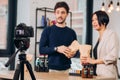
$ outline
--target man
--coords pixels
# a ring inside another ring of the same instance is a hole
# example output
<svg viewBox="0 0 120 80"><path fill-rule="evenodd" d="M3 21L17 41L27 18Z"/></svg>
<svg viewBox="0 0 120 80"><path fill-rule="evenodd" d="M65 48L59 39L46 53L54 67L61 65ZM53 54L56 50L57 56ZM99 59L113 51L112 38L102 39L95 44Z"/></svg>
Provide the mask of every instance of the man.
<svg viewBox="0 0 120 80"><path fill-rule="evenodd" d="M66 26L66 21L65 23L66 17L67 17L69 12L69 8L66 2L58 2L55 6L54 11L56 18L56 24L50 27L45 28L43 32L42 33L40 41L40 49L39 47L40 54L47 54L48 56L48 66L50 70L55 70L59 71L68 70L70 67L71 62L70 58L74 56L76 52L70 50L69 46L75 39L76 41L76 34L73 30Z"/></svg>

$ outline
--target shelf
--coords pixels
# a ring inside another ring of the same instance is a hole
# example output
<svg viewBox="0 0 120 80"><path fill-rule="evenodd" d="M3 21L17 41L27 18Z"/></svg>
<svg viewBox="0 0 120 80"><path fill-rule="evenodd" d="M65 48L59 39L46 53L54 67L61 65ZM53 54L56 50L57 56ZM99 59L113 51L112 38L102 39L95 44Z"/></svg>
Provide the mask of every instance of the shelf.
<svg viewBox="0 0 120 80"><path fill-rule="evenodd" d="M36 42L36 44L39 44L41 42Z"/></svg>
<svg viewBox="0 0 120 80"><path fill-rule="evenodd" d="M35 10L47 12L45 11L50 12L54 13L54 9L45 7L41 7L43 8L38 8Z"/></svg>
<svg viewBox="0 0 120 80"><path fill-rule="evenodd" d="M37 26L36 28L40 29L44 29L46 27L44 26Z"/></svg>

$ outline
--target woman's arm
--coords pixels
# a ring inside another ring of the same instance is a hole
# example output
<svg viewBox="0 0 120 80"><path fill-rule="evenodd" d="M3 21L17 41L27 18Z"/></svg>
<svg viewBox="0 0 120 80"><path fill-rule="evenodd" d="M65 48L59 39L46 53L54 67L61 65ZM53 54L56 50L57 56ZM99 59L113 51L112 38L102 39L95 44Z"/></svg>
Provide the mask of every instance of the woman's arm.
<svg viewBox="0 0 120 80"><path fill-rule="evenodd" d="M101 59L97 59L87 58L87 61L85 62L92 64L104 64L104 61Z"/></svg>
<svg viewBox="0 0 120 80"><path fill-rule="evenodd" d="M104 64L104 61L101 59L93 59L89 57L81 57L80 60L81 58L81 63L84 64L88 63L93 64Z"/></svg>

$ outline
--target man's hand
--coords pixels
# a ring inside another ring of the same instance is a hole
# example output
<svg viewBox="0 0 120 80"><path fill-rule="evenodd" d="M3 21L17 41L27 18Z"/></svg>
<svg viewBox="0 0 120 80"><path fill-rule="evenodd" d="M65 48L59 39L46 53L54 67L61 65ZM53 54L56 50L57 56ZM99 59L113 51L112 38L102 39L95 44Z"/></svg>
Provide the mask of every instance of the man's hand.
<svg viewBox="0 0 120 80"><path fill-rule="evenodd" d="M63 45L62 46L58 46L57 48L57 52L62 53L66 52L64 51L67 50L67 47Z"/></svg>
<svg viewBox="0 0 120 80"><path fill-rule="evenodd" d="M72 51L70 48L69 51L65 51L65 55L66 53L68 58L72 58L76 53L76 51Z"/></svg>
<svg viewBox="0 0 120 80"><path fill-rule="evenodd" d="M74 56L76 52L72 52L70 48L66 46L62 45L63 46L58 46L57 48L57 52L64 54L67 58L70 58Z"/></svg>

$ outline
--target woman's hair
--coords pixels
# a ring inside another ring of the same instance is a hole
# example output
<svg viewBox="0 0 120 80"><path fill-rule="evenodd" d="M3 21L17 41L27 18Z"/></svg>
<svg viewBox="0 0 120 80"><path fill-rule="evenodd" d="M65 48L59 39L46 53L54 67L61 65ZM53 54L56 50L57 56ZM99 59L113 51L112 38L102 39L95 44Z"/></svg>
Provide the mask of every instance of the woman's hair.
<svg viewBox="0 0 120 80"><path fill-rule="evenodd" d="M99 10L99 11L94 12L92 16L95 14L96 14L98 21L99 25L102 26L100 25L105 25L105 28L107 26L109 22L109 18L108 14L104 11Z"/></svg>
<svg viewBox="0 0 120 80"><path fill-rule="evenodd" d="M65 10L67 11L68 14L69 10L69 7L67 3L65 2L57 2L54 8L54 11L58 8L62 7L66 9Z"/></svg>

